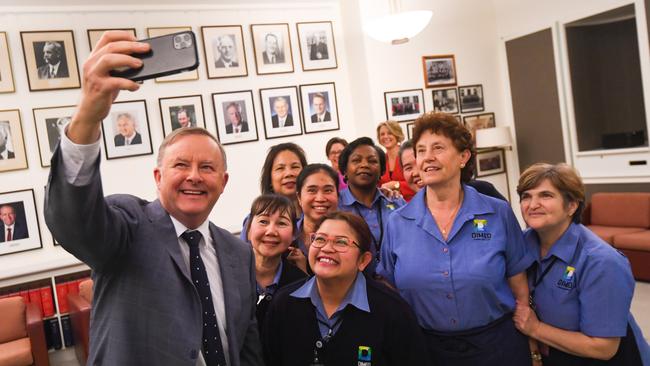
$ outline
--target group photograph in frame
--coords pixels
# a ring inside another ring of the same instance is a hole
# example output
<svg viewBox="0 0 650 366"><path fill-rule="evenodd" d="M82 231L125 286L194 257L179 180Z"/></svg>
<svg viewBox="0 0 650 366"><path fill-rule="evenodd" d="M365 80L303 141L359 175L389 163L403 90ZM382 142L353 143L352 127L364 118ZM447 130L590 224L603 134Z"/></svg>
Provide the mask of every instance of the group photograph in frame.
<svg viewBox="0 0 650 366"><path fill-rule="evenodd" d="M28 31L20 32L25 63L30 91L72 89L80 87L80 79L73 33L70 29L61 31Z"/></svg>
<svg viewBox="0 0 650 366"><path fill-rule="evenodd" d="M459 91L459 97L461 113L467 113L480 112L485 110L484 105L484 98L483 89L482 85L469 85L467 86L462 86L458 87Z"/></svg>
<svg viewBox="0 0 650 366"><path fill-rule="evenodd" d="M296 24L298 34L300 54L301 58L303 71L308 71L338 68L333 30L332 21L323 21L321 22L300 22Z"/></svg>
<svg viewBox="0 0 650 366"><path fill-rule="evenodd" d="M306 134L326 131L338 130L340 128L338 114L335 83L323 83L321 84L310 84L300 85L300 91L304 125L304 130Z"/></svg>
<svg viewBox="0 0 650 366"><path fill-rule="evenodd" d="M424 98L423 89L414 89L412 90L390 91L384 93L386 113L386 118L389 120L393 120L399 122L411 121L415 119L425 112Z"/></svg>
<svg viewBox="0 0 650 366"><path fill-rule="evenodd" d="M25 145L20 113L18 109L0 110L0 173L8 171L19 170L28 168Z"/></svg>
<svg viewBox="0 0 650 366"><path fill-rule="evenodd" d="M8 44L7 34L4 32L0 32L0 93L10 93L15 91L14 77L11 62L10 52Z"/></svg>
<svg viewBox="0 0 650 366"><path fill-rule="evenodd" d="M287 23L278 23L276 24L253 24L250 26L254 49L254 55L257 74L265 74L288 73L294 72L291 42L290 39L289 27Z"/></svg>
<svg viewBox="0 0 650 366"><path fill-rule="evenodd" d="M108 115L102 122L102 135L106 151L106 159L113 159L153 154L148 115L145 100L114 102Z"/></svg>
<svg viewBox="0 0 650 366"><path fill-rule="evenodd" d="M4 255L42 248L42 244L36 208L34 190L31 189L0 193L0 255Z"/></svg>
<svg viewBox="0 0 650 366"><path fill-rule="evenodd" d="M234 144L259 140L258 139L257 125L252 90L239 91L216 93L212 94L217 134L219 141L224 145Z"/></svg>
<svg viewBox="0 0 650 366"><path fill-rule="evenodd" d="M484 177L503 173L506 171L505 162L505 155L503 149L492 149L494 150L480 151L478 152L476 158L476 163L477 177Z"/></svg>
<svg viewBox="0 0 650 366"><path fill-rule="evenodd" d="M62 106L42 108L37 108L33 109L33 114L39 149L39 153L42 167L50 167L52 155L64 131L65 126L69 123L74 113L76 107L72 105L68 106Z"/></svg>
<svg viewBox="0 0 650 366"><path fill-rule="evenodd" d="M206 128L203 103L201 95L193 95L191 96L184 96L159 98L159 103L164 136L179 128L188 127L199 127Z"/></svg>
<svg viewBox="0 0 650 366"><path fill-rule="evenodd" d="M495 116L494 113L483 113L483 114L464 116L463 119L465 125L470 131L474 140L476 137L476 130L481 129L497 127L496 126Z"/></svg>
<svg viewBox="0 0 650 366"><path fill-rule="evenodd" d="M423 56L422 60L425 85L426 88L432 88L449 86L453 86L457 85L457 75L454 55L439 55L437 56Z"/></svg>
<svg viewBox="0 0 650 366"><path fill-rule="evenodd" d="M172 82L198 80L199 78L198 70L196 69L191 71L183 72L178 74L160 77L155 79L156 83ZM192 30L190 26L181 26L177 27L151 27L147 28L147 34L148 38L157 37L179 32L188 31Z"/></svg>
<svg viewBox="0 0 650 366"><path fill-rule="evenodd" d="M125 31L130 33L134 37L136 37L136 28L109 28L107 29L87 29L87 33L89 45L89 50L93 51L97 43L100 39L103 34L108 31Z"/></svg>
<svg viewBox="0 0 650 366"><path fill-rule="evenodd" d="M456 88L450 88L446 89L438 89L432 91L433 101L433 112L441 112L451 114L455 114L459 113L458 92Z"/></svg>
<svg viewBox="0 0 650 366"><path fill-rule="evenodd" d="M204 54L207 74L209 79L246 76L248 75L246 55L243 37L243 31L241 25L233 25L231 26L202 26L201 30L203 42Z"/></svg>
<svg viewBox="0 0 650 366"><path fill-rule="evenodd" d="M262 109L265 135L266 139L270 139L289 136L301 135L302 131L301 114L298 97L297 87L292 86L288 87L283 87L260 89L260 98Z"/></svg>

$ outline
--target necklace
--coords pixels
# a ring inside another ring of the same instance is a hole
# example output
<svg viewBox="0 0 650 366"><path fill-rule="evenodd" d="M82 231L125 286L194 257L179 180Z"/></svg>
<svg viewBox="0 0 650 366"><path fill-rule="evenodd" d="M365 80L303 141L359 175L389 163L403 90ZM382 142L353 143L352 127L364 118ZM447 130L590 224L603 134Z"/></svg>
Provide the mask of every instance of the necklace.
<svg viewBox="0 0 650 366"><path fill-rule="evenodd" d="M439 225L439 228L445 239L446 240L447 238L448 230L450 230L450 227L453 223L453 219L458 211L462 203L463 191L461 190L459 194L459 198L458 202L456 206L447 219L446 223L443 225Z"/></svg>

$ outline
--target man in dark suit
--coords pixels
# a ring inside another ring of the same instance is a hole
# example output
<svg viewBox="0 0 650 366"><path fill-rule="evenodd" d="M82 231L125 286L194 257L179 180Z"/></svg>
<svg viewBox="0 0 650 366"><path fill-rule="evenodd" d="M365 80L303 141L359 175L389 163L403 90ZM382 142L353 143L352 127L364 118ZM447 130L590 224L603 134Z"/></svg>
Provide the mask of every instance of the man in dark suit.
<svg viewBox="0 0 650 366"><path fill-rule="evenodd" d="M114 142L115 146L124 146L142 144L142 138L140 134L136 131L135 125L135 121L133 117L130 113L120 113L117 117L117 125L118 133L114 137Z"/></svg>
<svg viewBox="0 0 650 366"><path fill-rule="evenodd" d="M265 51L263 51L263 60L264 64L272 64L283 63L285 62L284 55L280 48L278 39L276 35L272 33L268 33L265 37Z"/></svg>
<svg viewBox="0 0 650 366"><path fill-rule="evenodd" d="M289 107L287 99L284 97L278 97L273 101L273 106L275 114L272 117L272 126L273 128L293 126L292 114L289 113Z"/></svg>
<svg viewBox="0 0 650 366"><path fill-rule="evenodd" d="M3 122L0 126L0 160L15 159L15 153L8 149L8 141L10 137L8 122L5 127Z"/></svg>
<svg viewBox="0 0 650 366"><path fill-rule="evenodd" d="M203 128L182 128L171 132L161 144L157 164L153 171L159 197L153 203L131 195L103 196L100 172L100 121L105 118L120 90L136 91L140 85L127 79L116 80L109 75L111 67L139 67L143 63L129 54L147 52L150 46L139 43L129 32L111 31L104 35L86 63L82 96L77 110L52 158L52 166L45 196L45 220L54 237L67 250L93 268L94 286L88 364L119 365L215 365L242 366L263 364L255 315L256 287L254 258L251 247L210 222L208 217L228 182L226 154L216 138ZM113 57L106 44L121 41L119 61L112 65L100 61L103 55Z"/></svg>
<svg viewBox="0 0 650 366"><path fill-rule="evenodd" d="M5 242L28 238L28 230L23 216L20 220L16 221L16 209L10 204L4 204L0 206L0 233L2 233L2 237L0 238L0 242Z"/></svg>
<svg viewBox="0 0 650 366"><path fill-rule="evenodd" d="M311 46L310 51L310 60L314 61L317 60L329 59L328 53L327 42L326 34L323 32L318 35L318 40Z"/></svg>
<svg viewBox="0 0 650 366"><path fill-rule="evenodd" d="M320 93L316 93L312 99L312 111L316 113L311 115L311 122L315 123L322 122L326 122L331 121L331 115L329 111L327 111L326 104L326 99L324 95Z"/></svg>
<svg viewBox="0 0 650 366"><path fill-rule="evenodd" d="M242 118L239 105L233 101L227 106L226 111L226 116L229 122L226 126L226 132L227 134L247 132L249 131L249 129L247 121L243 121Z"/></svg>
<svg viewBox="0 0 650 366"><path fill-rule="evenodd" d="M38 68L38 75L39 79L44 79L65 78L69 77L68 69L63 47L61 43L56 41L46 41L43 48L43 59L46 63Z"/></svg>
<svg viewBox="0 0 650 366"><path fill-rule="evenodd" d="M235 45L233 40L234 36L230 35L222 35L218 40L215 48L218 52L219 56L215 62L215 68L221 68L238 67L238 63L236 60L236 52Z"/></svg>

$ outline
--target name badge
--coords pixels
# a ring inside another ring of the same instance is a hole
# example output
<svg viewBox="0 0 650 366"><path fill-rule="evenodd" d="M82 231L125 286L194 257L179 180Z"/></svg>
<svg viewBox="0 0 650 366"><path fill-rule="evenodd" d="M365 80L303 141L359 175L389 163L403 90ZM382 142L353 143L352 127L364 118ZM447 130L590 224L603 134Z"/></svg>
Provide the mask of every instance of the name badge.
<svg viewBox="0 0 650 366"><path fill-rule="evenodd" d="M571 266L567 266L562 277L557 281L556 285L560 288L566 290L571 290L576 287L575 286L575 268Z"/></svg>
<svg viewBox="0 0 650 366"><path fill-rule="evenodd" d="M473 240L490 240L492 235L488 230L488 219L473 219L473 231L471 235Z"/></svg>

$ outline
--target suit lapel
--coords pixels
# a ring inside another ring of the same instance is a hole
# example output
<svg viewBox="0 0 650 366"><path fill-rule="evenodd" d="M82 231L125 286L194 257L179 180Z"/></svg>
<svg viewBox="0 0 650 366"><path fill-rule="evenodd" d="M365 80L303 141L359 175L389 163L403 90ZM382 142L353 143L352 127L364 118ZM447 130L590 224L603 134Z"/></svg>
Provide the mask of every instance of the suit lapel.
<svg viewBox="0 0 650 366"><path fill-rule="evenodd" d="M159 199L147 206L147 212L149 219L154 226L154 232L157 234L157 238L163 242L162 243L178 269L191 284L191 278L189 272L189 270L185 264L179 245L178 238L173 224L169 215L161 205Z"/></svg>

